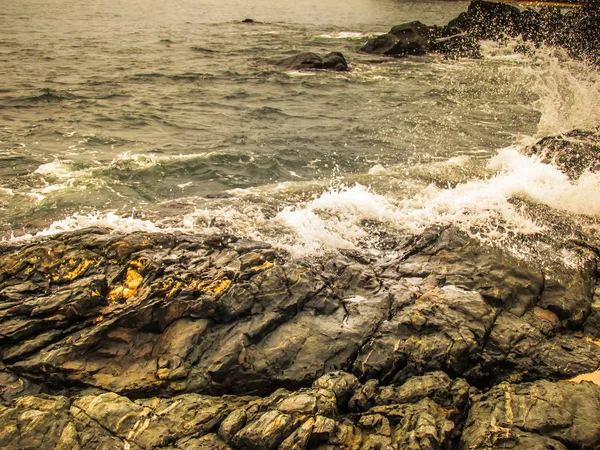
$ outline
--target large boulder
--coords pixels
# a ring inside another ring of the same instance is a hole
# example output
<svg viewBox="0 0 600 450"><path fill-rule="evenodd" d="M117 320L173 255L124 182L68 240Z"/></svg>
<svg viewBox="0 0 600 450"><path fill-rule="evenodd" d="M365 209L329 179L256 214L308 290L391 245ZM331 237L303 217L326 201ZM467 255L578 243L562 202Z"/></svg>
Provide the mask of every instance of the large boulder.
<svg viewBox="0 0 600 450"><path fill-rule="evenodd" d="M467 31L473 36L482 39L496 39L511 36L516 36L520 34L522 27L522 22L521 13L519 9L513 6L498 2L491 2L479 0L474 0L469 6L467 12Z"/></svg>
<svg viewBox="0 0 600 450"><path fill-rule="evenodd" d="M408 23L395 26L386 34L377 37L371 40L360 49L361 52L390 56L399 57L411 55L425 55L429 50L429 32L428 27L418 21Z"/></svg>
<svg viewBox="0 0 600 450"><path fill-rule="evenodd" d="M204 239L190 235L149 234L111 235L99 229L72 233L23 244L5 244L0 260L0 352L6 371L42 383L90 386L122 394L139 395L196 392L211 394L267 393L274 385L294 389L333 370L350 369L361 381L376 378L385 382L400 382L428 371L442 370L454 376L466 376L485 386L513 376L567 378L600 366L600 348L571 334L582 327L593 312L596 254L583 246L559 250L581 262L576 268L546 261L543 269L534 261L519 260L498 249L490 249L452 228L430 231L400 251L400 257L376 268L349 255L322 260L294 260L262 243L226 236ZM528 329L527 335L517 339L513 334ZM532 374L529 364L539 360Z"/></svg>
<svg viewBox="0 0 600 450"><path fill-rule="evenodd" d="M553 449L557 450L578 449L596 449L600 447L600 387L590 383L552 383L545 380L533 383L514 384L504 383L495 387L482 396L476 399L467 419L460 443L460 450L482 450L508 448L519 450L534 450Z"/></svg>

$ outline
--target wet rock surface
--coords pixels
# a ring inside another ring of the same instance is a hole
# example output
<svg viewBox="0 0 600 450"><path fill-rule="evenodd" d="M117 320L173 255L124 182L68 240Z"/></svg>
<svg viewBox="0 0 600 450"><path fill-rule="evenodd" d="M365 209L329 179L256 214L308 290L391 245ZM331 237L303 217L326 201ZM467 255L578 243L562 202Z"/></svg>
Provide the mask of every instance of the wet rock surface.
<svg viewBox="0 0 600 450"><path fill-rule="evenodd" d="M332 52L323 56L311 52L307 52L292 56L277 62L278 65L291 70L323 70L344 71L348 71L348 65L346 60L342 53L338 52Z"/></svg>
<svg viewBox="0 0 600 450"><path fill-rule="evenodd" d="M588 417L600 414L600 387L589 383L578 385L559 381L600 369L597 310L597 249L572 245L581 263L573 267L544 265L517 259L500 250L486 247L453 228L433 229L398 246L397 258L373 262L351 253L330 258L294 259L264 243L223 236L205 238L182 234L112 234L102 229L90 229L22 243L3 243L0 258L0 395L0 445L4 448L127 448L303 449L308 448L393 449L502 448L499 429L520 447L558 442L554 448L599 448L592 424L574 420L554 426L554 417L580 407ZM508 391L515 402L532 398L531 389L549 409L537 411L539 424L547 419L549 425L522 425L514 405L506 412ZM560 392L573 403L555 405Z"/></svg>
<svg viewBox="0 0 600 450"><path fill-rule="evenodd" d="M593 130L574 130L558 136L545 137L527 149L527 154L539 156L543 162L555 165L572 179L578 179L586 171L594 173L600 171L600 129Z"/></svg>
<svg viewBox="0 0 600 450"><path fill-rule="evenodd" d="M425 55L430 49L429 42L429 37L430 33L428 27L420 22L417 21L395 26L386 34L378 37L368 42L365 46L361 48L361 52L398 57L412 55Z"/></svg>

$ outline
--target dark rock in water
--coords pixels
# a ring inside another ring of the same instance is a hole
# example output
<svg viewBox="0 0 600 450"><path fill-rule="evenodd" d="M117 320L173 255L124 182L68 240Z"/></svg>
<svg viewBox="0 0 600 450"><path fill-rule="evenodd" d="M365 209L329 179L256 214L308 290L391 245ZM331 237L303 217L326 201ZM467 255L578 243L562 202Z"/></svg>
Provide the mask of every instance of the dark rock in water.
<svg viewBox="0 0 600 450"><path fill-rule="evenodd" d="M497 2L492 2L476 0L471 2L468 8L466 17L464 17L462 26L466 25L468 27L463 31L468 31L471 35L480 39L497 39L506 36L517 36L522 30L521 13L519 9L513 6Z"/></svg>
<svg viewBox="0 0 600 450"><path fill-rule="evenodd" d="M233 194L226 192L219 192L215 193L210 193L205 195L205 198L210 199L227 199L232 198L235 196Z"/></svg>
<svg viewBox="0 0 600 450"><path fill-rule="evenodd" d="M359 50L362 52L398 57L412 55L425 55L429 50L429 28L420 22L412 22L393 27L388 34L379 36L369 42Z"/></svg>
<svg viewBox="0 0 600 450"><path fill-rule="evenodd" d="M346 71L348 70L348 65L342 53L338 52L332 52L322 57L312 52L306 52L290 57L280 61L277 64L291 70L323 70Z"/></svg>
<svg viewBox="0 0 600 450"><path fill-rule="evenodd" d="M579 130L575 130L561 135L544 138L526 149L526 152L530 155L536 155L542 158L542 162L550 163L556 166L565 173L572 179L578 179L585 171L596 172L600 171L600 129L596 129L591 131Z"/></svg>
<svg viewBox="0 0 600 450"><path fill-rule="evenodd" d="M255 23L255 20L249 18L245 18L247 19L242 20L242 23Z"/></svg>
<svg viewBox="0 0 600 450"><path fill-rule="evenodd" d="M388 33L391 34L401 39L411 39L416 37L420 37L426 40L429 38L430 31L428 27L422 23L418 21L414 21L412 22L394 26Z"/></svg>
<svg viewBox="0 0 600 450"><path fill-rule="evenodd" d="M598 26L600 22L600 13L596 2L588 2L584 6L564 14L557 8L545 7L539 12L529 9L522 12L516 7L500 2L476 0L469 5L468 10L462 13L443 27L437 26L428 27L419 22L412 22L393 27L387 34L376 37L365 44L359 51L367 53L391 56L424 55L431 51L443 54L452 58L481 58L479 41L484 39L502 41L518 36L537 45L544 44L563 47L574 57L600 65L600 32Z"/></svg>
<svg viewBox="0 0 600 450"><path fill-rule="evenodd" d="M398 38L396 36L389 34L385 34L376 37L365 44L360 50L361 52L368 53L384 55L389 50L398 42Z"/></svg>
<svg viewBox="0 0 600 450"><path fill-rule="evenodd" d="M504 40L511 37L521 36L526 41L532 42L537 45L544 44L564 47L574 57L596 64L600 64L600 34L598 26L600 22L600 15L597 1L586 2L581 8L576 8L566 13L562 13L558 8L544 7L539 12L529 9L522 12L517 8L500 2L492 2L480 0L475 0L470 5L467 11L462 13L442 28L432 27L439 38L464 33L476 39Z"/></svg>
<svg viewBox="0 0 600 450"><path fill-rule="evenodd" d="M464 32L477 39L498 39L515 36L521 33L523 26L523 18L519 9L513 6L498 2L492 2L480 0L474 0L469 6L467 11L462 13L454 19L449 22L446 28L448 34L455 34Z"/></svg>
<svg viewBox="0 0 600 450"><path fill-rule="evenodd" d="M407 242L390 262L341 255L320 259L293 259L266 244L225 235L208 238L182 234L111 234L101 229L90 229L27 242L0 244L0 426L1 448L169 448L174 449L419 448L448 449L462 437L466 446L475 445L484 426L493 392L528 392L530 384L494 385L504 382L568 379L600 368L600 346L593 341L597 334L597 249L572 247L580 264L574 268L524 261L483 245L452 228L432 230ZM593 443L589 426L573 422L573 430L582 430L578 442L567 426L553 434L534 427L526 430L515 421L513 435L533 440L532 433L574 445ZM570 393L574 405L579 405L578 389L547 382L547 391L535 391L541 402L554 403L557 389ZM582 403L579 407L595 418L594 406ZM477 388L491 389L487 397L477 398ZM585 394L591 399L599 388L589 385ZM471 400L484 406L468 412Z"/></svg>
<svg viewBox="0 0 600 450"><path fill-rule="evenodd" d="M437 39L431 43L431 50L445 55L451 58L482 58L479 40L464 34L458 34L453 36L444 37Z"/></svg>
<svg viewBox="0 0 600 450"><path fill-rule="evenodd" d="M600 387L590 383L575 384L571 383L552 383L545 380L533 383L513 384L504 383L495 387L475 401L470 411L460 442L460 450L480 450L494 448L543 449L593 449L600 448L600 414Z"/></svg>
<svg viewBox="0 0 600 450"><path fill-rule="evenodd" d="M458 32L464 32L468 30L471 25L471 18L466 11L461 13L454 19L448 22L447 28L450 29L452 34L456 34Z"/></svg>

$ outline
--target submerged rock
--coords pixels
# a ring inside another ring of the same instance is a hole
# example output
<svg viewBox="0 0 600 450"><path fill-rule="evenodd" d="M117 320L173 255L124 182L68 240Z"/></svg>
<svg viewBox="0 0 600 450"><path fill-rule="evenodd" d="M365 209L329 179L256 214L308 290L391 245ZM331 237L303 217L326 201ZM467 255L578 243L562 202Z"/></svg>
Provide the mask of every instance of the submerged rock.
<svg viewBox="0 0 600 450"><path fill-rule="evenodd" d="M346 71L348 70L348 65L342 53L338 52L333 52L323 56L310 52L303 53L281 60L276 64L291 70L323 70Z"/></svg>

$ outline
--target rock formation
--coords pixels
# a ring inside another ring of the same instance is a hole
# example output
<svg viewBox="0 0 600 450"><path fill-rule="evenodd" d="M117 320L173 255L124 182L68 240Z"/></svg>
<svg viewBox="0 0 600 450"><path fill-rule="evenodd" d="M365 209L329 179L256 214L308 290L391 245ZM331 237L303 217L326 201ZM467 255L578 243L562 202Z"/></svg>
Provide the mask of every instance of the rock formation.
<svg viewBox="0 0 600 450"><path fill-rule="evenodd" d="M483 244L454 227L432 228L421 234L393 244L394 258L378 259L356 252L297 259L265 243L224 235L206 238L190 234L150 233L118 234L98 227L20 242L0 242L0 447L8 449L89 449L376 450L600 449L600 384L572 382L574 377L600 380L600 238L597 233L546 237L549 251L569 259L520 259L503 250ZM376 53L398 56L448 48L450 52L475 53L474 42L492 29L475 30L473 23L496 19L494 33L523 33L524 14L504 6L489 7L476 1L466 14L449 24L447 33L414 23L394 28L370 48ZM545 139L526 149L576 179L586 171L599 171L598 131L576 131ZM341 53L321 58L309 53L286 59L281 65L292 69L347 67ZM583 18L573 29L584 30L587 22Z"/></svg>
<svg viewBox="0 0 600 450"><path fill-rule="evenodd" d="M544 44L563 47L574 57L599 65L600 61L600 33L598 27L600 20L600 10L597 2L587 2L581 7L562 14L559 9L549 6L539 11L528 9L522 11L517 7L498 2L475 0L469 5L468 9L443 27L437 26L427 27L419 22L413 22L393 27L387 34L376 37L361 48L362 52L398 57L412 55L423 55L430 52L440 53L452 58L463 57L475 58L480 57L479 40L491 40L504 41L510 38L520 37L534 45ZM400 34L393 30L401 30Z"/></svg>
<svg viewBox="0 0 600 450"><path fill-rule="evenodd" d="M112 234L100 229L90 229L22 243L3 243L0 259L0 340L1 360L0 445L4 448L128 448L303 449L307 448L394 449L497 448L508 440L522 447L559 442L554 448L599 448L600 436L572 411L585 411L586 417L600 416L600 387L587 383L580 385L555 382L600 368L597 283L597 249L571 247L581 262L577 267L540 267L484 246L452 228L432 230L399 246L399 257L389 262L368 261L354 254L326 259L293 259L263 243L223 236L206 239L184 234Z"/></svg>
<svg viewBox="0 0 600 450"><path fill-rule="evenodd" d="M382 35L368 42L361 50L363 52L391 56L424 55L430 50L429 39L429 29L422 23L417 21L393 27L388 34Z"/></svg>
<svg viewBox="0 0 600 450"><path fill-rule="evenodd" d="M342 53L338 52L332 52L322 57L312 52L306 52L281 60L276 64L291 70L323 70L346 71L348 70L348 65Z"/></svg>
<svg viewBox="0 0 600 450"><path fill-rule="evenodd" d="M585 171L594 172L600 171L600 129L593 130L574 130L563 135L547 137L542 139L527 149L528 154L539 156L543 162L551 163L559 168L571 178L578 179Z"/></svg>

